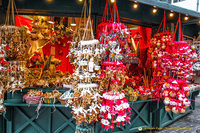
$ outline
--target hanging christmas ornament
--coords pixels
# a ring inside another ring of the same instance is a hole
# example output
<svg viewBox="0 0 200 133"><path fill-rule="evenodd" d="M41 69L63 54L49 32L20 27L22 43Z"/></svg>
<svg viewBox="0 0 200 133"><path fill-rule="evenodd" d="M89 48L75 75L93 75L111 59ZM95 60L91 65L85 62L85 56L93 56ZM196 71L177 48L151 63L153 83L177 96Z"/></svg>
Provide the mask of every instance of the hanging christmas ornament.
<svg viewBox="0 0 200 133"><path fill-rule="evenodd" d="M119 21L119 16L117 7L116 2L113 4L113 8L111 12L111 18L109 22L108 15L108 5L109 1L106 1L106 6L104 12L104 16L102 20L102 23L98 25L97 30L97 38L99 38L100 42L101 49L99 50L103 52L103 55L102 73L100 76L101 80L100 87L101 88L105 90L105 94L104 92L103 97L102 106L100 111L101 117L101 121L102 127L106 129L104 130L112 129L116 126L124 125L125 124L130 121L130 117L131 109L126 98L125 99L125 95L122 90L123 90L124 86L125 83L128 78L126 75L126 67L122 62L127 59L129 52L130 54L130 49L128 45L127 39L129 35L128 31L125 25Z"/></svg>
<svg viewBox="0 0 200 133"><path fill-rule="evenodd" d="M188 97L190 94L190 88L187 83L188 78L189 80L190 75L193 75L192 70L192 65L195 60L197 55L196 54L187 43L188 42L181 41L181 36L183 40L183 38L181 26L181 18L179 14L179 19L178 19L174 35L175 37L177 29L179 23L180 30L179 28L179 30L180 36L179 41L173 41L173 46L168 53L170 53L168 59L170 59L171 57L169 68L168 68L171 73L172 77L168 79L166 83L163 84L162 89L163 92L161 97L165 98L164 99L164 103L166 106L165 110L168 112L170 109L174 113L185 113L185 109L189 107L191 104L190 99L189 101Z"/></svg>
<svg viewBox="0 0 200 133"><path fill-rule="evenodd" d="M21 27L15 26L15 17L14 12L16 9L15 3L14 0L9 0L7 11L6 20L4 25L0 27L0 38L1 42L0 43L0 47L4 47L4 49L5 55L4 55L6 60L9 61L21 61L28 57L27 50L27 42L26 29L23 27Z"/></svg>
<svg viewBox="0 0 200 133"><path fill-rule="evenodd" d="M27 58L28 57L27 48L28 48L27 41L26 28L22 27L15 26L15 15L16 6L14 0L9 0L8 5L5 24L4 25L0 27L0 78L1 81L0 86L0 110L1 114L5 109L3 105L2 106L5 91L11 92L10 91L20 90L26 87L25 74L25 67L24 62Z"/></svg>
<svg viewBox="0 0 200 133"><path fill-rule="evenodd" d="M89 11L89 13L87 21L83 21L85 22L85 29L83 34L80 34L80 30L77 34L79 34L75 37L70 50L69 57L75 66L75 71L73 74L74 81L73 84L73 92L74 90L73 98L69 99L68 102L71 108L72 108L72 112L73 116L76 120L77 127L76 128L76 132L92 132L90 124L96 121L98 121L101 105L101 101L102 97L101 93L102 91L99 86L99 76L97 75L101 74L100 64L101 62L101 57L102 51L100 51L101 46L99 45L99 41L95 39L94 39L92 26L91 21L91 0L90 0ZM87 8L87 1L85 1L83 10Z"/></svg>
<svg viewBox="0 0 200 133"><path fill-rule="evenodd" d="M162 86L165 81L170 77L170 69L172 64L171 55L170 57L172 46L173 48L173 36L169 31L168 27L166 24L166 16L164 11L164 16L162 21L159 27L157 32L153 37L151 40L151 45L148 51L148 61L151 62L153 71L153 78L151 81L151 88L152 88L154 93L152 93L153 96L151 97L156 98L162 98ZM162 26L163 28L163 32L159 32L161 28Z"/></svg>

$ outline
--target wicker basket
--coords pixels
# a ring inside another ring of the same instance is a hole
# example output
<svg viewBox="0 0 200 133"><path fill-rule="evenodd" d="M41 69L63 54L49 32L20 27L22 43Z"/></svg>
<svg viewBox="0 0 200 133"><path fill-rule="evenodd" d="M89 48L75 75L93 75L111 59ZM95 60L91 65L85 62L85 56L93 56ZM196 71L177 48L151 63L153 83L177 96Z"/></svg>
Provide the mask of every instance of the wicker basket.
<svg viewBox="0 0 200 133"><path fill-rule="evenodd" d="M152 99L152 95L148 95L148 98L151 99Z"/></svg>
<svg viewBox="0 0 200 133"><path fill-rule="evenodd" d="M149 96L150 95L139 95L139 100L148 100Z"/></svg>
<svg viewBox="0 0 200 133"><path fill-rule="evenodd" d="M126 95L127 99L129 102L133 102L137 100L138 98L138 96L134 95L135 96Z"/></svg>
<svg viewBox="0 0 200 133"><path fill-rule="evenodd" d="M57 101L57 98L44 98L44 103L49 104L53 104L57 103L58 99Z"/></svg>
<svg viewBox="0 0 200 133"><path fill-rule="evenodd" d="M39 104L39 102L41 98L41 96L35 96L31 97L27 96L24 96L24 98L27 104Z"/></svg>
<svg viewBox="0 0 200 133"><path fill-rule="evenodd" d="M67 99L63 100L65 99L62 99L58 98L59 102L63 105L66 105L67 103Z"/></svg>

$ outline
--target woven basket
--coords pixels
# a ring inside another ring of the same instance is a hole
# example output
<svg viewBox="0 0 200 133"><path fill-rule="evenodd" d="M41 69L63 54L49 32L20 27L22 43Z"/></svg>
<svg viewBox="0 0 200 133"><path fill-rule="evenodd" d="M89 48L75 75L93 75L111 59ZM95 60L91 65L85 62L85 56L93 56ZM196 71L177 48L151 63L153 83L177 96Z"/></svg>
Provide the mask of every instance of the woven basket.
<svg viewBox="0 0 200 133"><path fill-rule="evenodd" d="M133 102L137 100L138 98L138 96L134 95L135 96L126 95L127 99L129 102Z"/></svg>
<svg viewBox="0 0 200 133"><path fill-rule="evenodd" d="M66 105L67 103L67 99L63 100L63 99L58 98L59 101L62 105Z"/></svg>
<svg viewBox="0 0 200 133"><path fill-rule="evenodd" d="M57 101L57 98L44 98L44 103L49 104L53 104L57 103L58 99Z"/></svg>
<svg viewBox="0 0 200 133"><path fill-rule="evenodd" d="M35 96L31 97L27 96L24 96L24 98L27 104L39 104L39 102L41 98L41 96Z"/></svg>
<svg viewBox="0 0 200 133"><path fill-rule="evenodd" d="M150 95L139 95L139 100L148 100L149 96Z"/></svg>

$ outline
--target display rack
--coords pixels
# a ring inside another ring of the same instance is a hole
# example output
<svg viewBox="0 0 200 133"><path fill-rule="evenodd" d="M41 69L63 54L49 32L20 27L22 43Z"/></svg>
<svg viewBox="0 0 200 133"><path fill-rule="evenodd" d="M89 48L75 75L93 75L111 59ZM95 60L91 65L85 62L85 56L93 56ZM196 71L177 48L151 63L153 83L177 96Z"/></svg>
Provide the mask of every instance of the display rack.
<svg viewBox="0 0 200 133"><path fill-rule="evenodd" d="M59 103L53 104L43 104L39 112L39 117L36 111L35 111L38 105L29 105L23 102L22 96L30 89L25 89L21 91L16 91L14 94L10 93L7 94L7 98L3 104L7 107L7 111L4 115L5 120L0 117L0 127L4 127L6 124L6 128L1 129L3 133L17 133L24 132L39 133L37 132L44 133L59 133L66 132L71 133L75 132L76 125L76 121L72 118L71 109ZM169 113L165 112L163 103L156 100L148 99L150 100L140 100L133 102L129 102L132 108L130 124L126 124L125 126L116 127L113 129L113 133L118 132L137 132L146 130L153 127L158 127L162 128L191 112L191 111L195 109L195 98L199 93L200 88L197 89L191 92L190 97L192 101L190 108L188 108L187 112L183 114L174 114L170 111ZM95 125L95 133L103 133L109 132L112 130L105 131L102 127L101 129L101 125L98 121ZM40 89L44 91L51 91L55 89L47 89L35 88ZM61 92L65 92L67 89L57 89Z"/></svg>
<svg viewBox="0 0 200 133"><path fill-rule="evenodd" d="M158 110L156 110L153 117L154 121L153 127L157 128L161 128L165 127L170 124L177 120L178 119L192 112L192 110L195 110L195 98L199 93L200 88L198 88L198 89L191 91L189 98L190 100L191 98L191 106L188 108L187 108L185 113L183 114L177 113L179 114L175 114L170 111L171 112L166 112L165 110L165 106L163 102L161 102L160 101Z"/></svg>

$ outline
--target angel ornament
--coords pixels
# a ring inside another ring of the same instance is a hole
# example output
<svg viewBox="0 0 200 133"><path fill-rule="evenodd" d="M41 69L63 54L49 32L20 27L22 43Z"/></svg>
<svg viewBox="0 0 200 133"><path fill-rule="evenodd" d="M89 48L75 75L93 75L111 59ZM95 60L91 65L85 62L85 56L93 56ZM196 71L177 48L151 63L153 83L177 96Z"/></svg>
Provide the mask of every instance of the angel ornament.
<svg viewBox="0 0 200 133"><path fill-rule="evenodd" d="M95 64L94 63L94 59L92 58L91 57L88 68L89 72L94 72L94 68Z"/></svg>

